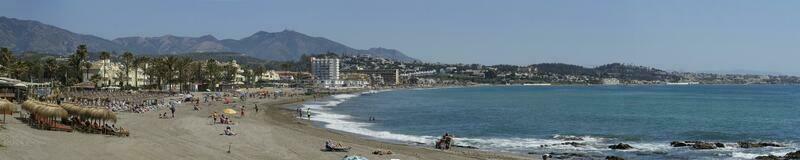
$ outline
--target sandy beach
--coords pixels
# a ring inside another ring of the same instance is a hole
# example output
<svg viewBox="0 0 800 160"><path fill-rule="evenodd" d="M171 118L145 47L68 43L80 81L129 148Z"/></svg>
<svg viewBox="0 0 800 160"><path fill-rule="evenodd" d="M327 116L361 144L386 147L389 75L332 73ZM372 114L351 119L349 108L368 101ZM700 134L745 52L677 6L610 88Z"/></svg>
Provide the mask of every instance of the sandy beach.
<svg viewBox="0 0 800 160"><path fill-rule="evenodd" d="M226 108L232 108L233 104L222 104L221 102L201 103L201 111L193 111L190 104L180 104L175 119L159 119L158 114L166 111L142 113L118 113L119 125L131 131L131 137L122 137L76 132L64 132L39 130L30 127L15 117L7 117L8 121L0 131L0 159L24 160L29 159L200 159L272 159L276 160L287 159L340 159L347 155L357 155L364 156L372 160L391 159L411 160L416 159L436 160L469 159L534 159L535 155L521 155L491 152L460 148L444 151L424 147L389 143L366 139L360 136L330 130L313 126L310 121L296 118L293 110L287 109L286 105L302 102L313 97L286 97L277 99L252 99L234 104L244 104L248 107L244 118L232 118L237 124L231 126L238 136L220 136L226 125L212 124L209 116L212 111L219 112ZM323 143L328 138L354 148L348 152L322 152ZM371 153L377 150L390 150L394 153L390 155L375 155ZM252 106L259 103L260 112L255 114Z"/></svg>

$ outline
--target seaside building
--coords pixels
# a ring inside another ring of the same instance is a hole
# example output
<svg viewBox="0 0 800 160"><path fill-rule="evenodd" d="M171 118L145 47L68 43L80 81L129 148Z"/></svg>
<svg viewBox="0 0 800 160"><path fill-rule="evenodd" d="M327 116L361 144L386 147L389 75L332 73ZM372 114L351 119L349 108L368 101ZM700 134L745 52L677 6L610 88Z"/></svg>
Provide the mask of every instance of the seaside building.
<svg viewBox="0 0 800 160"><path fill-rule="evenodd" d="M366 87L370 84L369 81L369 75L360 73L343 73L341 76L342 82L343 80L344 87L353 88L361 88Z"/></svg>
<svg viewBox="0 0 800 160"><path fill-rule="evenodd" d="M347 73L358 73L365 74L370 76L370 84L377 85L397 85L401 84L400 78L400 74L399 69L384 69L380 70L359 70L347 71Z"/></svg>
<svg viewBox="0 0 800 160"><path fill-rule="evenodd" d="M121 64L113 62L109 59L104 59L92 62L91 63L91 67L83 78L83 82L95 82L99 86L117 86L121 80L120 77L125 75L123 69L122 71L123 66Z"/></svg>
<svg viewBox="0 0 800 160"><path fill-rule="evenodd" d="M618 85L620 84L620 80L616 78L604 78L601 80L603 85Z"/></svg>
<svg viewBox="0 0 800 160"><path fill-rule="evenodd" d="M340 67L340 59L336 58L317 58L311 57L311 72L314 78L316 83L322 87L327 88L334 88L343 84L340 80L340 75L339 71Z"/></svg>
<svg viewBox="0 0 800 160"><path fill-rule="evenodd" d="M149 64L143 64L143 66L139 68L130 68L127 74L125 72L125 67L122 63L113 62L110 59L102 60L91 62L91 67L88 71L88 74L83 72L83 82L95 82L99 86L118 86L124 82L128 83L122 85L128 85L136 87L144 86L149 84L148 82L149 76L144 72L145 68L149 67ZM129 76L127 78L124 76Z"/></svg>
<svg viewBox="0 0 800 160"><path fill-rule="evenodd" d="M245 70L241 68L241 66L235 61L237 60L232 60L229 62L218 62L218 65L224 67L222 68L229 67L229 69L224 69L223 71L223 75L231 76L230 79L229 84L237 85L241 85L245 83L245 78L244 74Z"/></svg>
<svg viewBox="0 0 800 160"><path fill-rule="evenodd" d="M276 71L272 70L261 73L257 79L257 81L274 81L281 80L280 76Z"/></svg>

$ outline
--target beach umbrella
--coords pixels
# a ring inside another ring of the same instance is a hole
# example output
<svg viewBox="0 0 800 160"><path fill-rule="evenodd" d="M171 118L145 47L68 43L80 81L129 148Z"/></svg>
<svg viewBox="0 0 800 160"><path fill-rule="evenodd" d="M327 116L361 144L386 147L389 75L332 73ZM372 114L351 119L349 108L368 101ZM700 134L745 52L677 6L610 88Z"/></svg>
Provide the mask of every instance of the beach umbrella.
<svg viewBox="0 0 800 160"><path fill-rule="evenodd" d="M113 112L113 111L106 109L104 111L105 117L106 119L114 122L115 124L117 121L116 113Z"/></svg>
<svg viewBox="0 0 800 160"><path fill-rule="evenodd" d="M13 114L14 111L16 111L16 108L14 104L8 101L4 100L2 101L0 101L0 114L3 114L3 121L5 124L6 120L6 115L10 115Z"/></svg>
<svg viewBox="0 0 800 160"><path fill-rule="evenodd" d="M227 108L228 109L224 109L223 112L224 113L234 115L238 112L237 111L233 109Z"/></svg>

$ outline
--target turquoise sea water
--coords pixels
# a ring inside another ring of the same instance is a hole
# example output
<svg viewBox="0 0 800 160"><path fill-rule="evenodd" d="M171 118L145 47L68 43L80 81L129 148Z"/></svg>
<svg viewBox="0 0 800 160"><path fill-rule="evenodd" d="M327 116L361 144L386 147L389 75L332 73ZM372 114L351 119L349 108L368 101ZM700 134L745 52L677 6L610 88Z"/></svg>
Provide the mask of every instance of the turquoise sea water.
<svg viewBox="0 0 800 160"><path fill-rule="evenodd" d="M306 103L301 107L310 107L315 114L314 118L324 127L394 142L430 145L439 136L446 132L457 135L457 144L473 146L487 150L527 153L576 153L599 157L614 155L638 159L746 159L769 154L781 155L799 149L800 139L800 86L774 85L691 85L687 86L505 86L429 89L394 90L371 93L336 95L329 99ZM710 150L696 150L688 148L676 148L669 146L669 141L699 140L724 143L730 147ZM750 149L735 147L737 141L776 142L787 146ZM610 150L606 146L617 143L628 143L637 149L625 151ZM587 145L578 147L566 145L543 146L573 141L562 137L579 137L584 140L576 141ZM369 121L369 116L375 116L377 121Z"/></svg>

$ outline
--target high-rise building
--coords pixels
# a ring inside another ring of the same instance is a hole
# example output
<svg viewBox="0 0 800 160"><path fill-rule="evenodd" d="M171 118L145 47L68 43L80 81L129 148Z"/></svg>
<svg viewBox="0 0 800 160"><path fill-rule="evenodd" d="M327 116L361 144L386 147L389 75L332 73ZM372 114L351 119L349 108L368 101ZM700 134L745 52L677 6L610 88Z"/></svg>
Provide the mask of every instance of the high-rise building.
<svg viewBox="0 0 800 160"><path fill-rule="evenodd" d="M335 87L341 85L339 69L340 69L340 59L336 58L317 58L311 57L311 71L317 83L326 88L330 88Z"/></svg>

